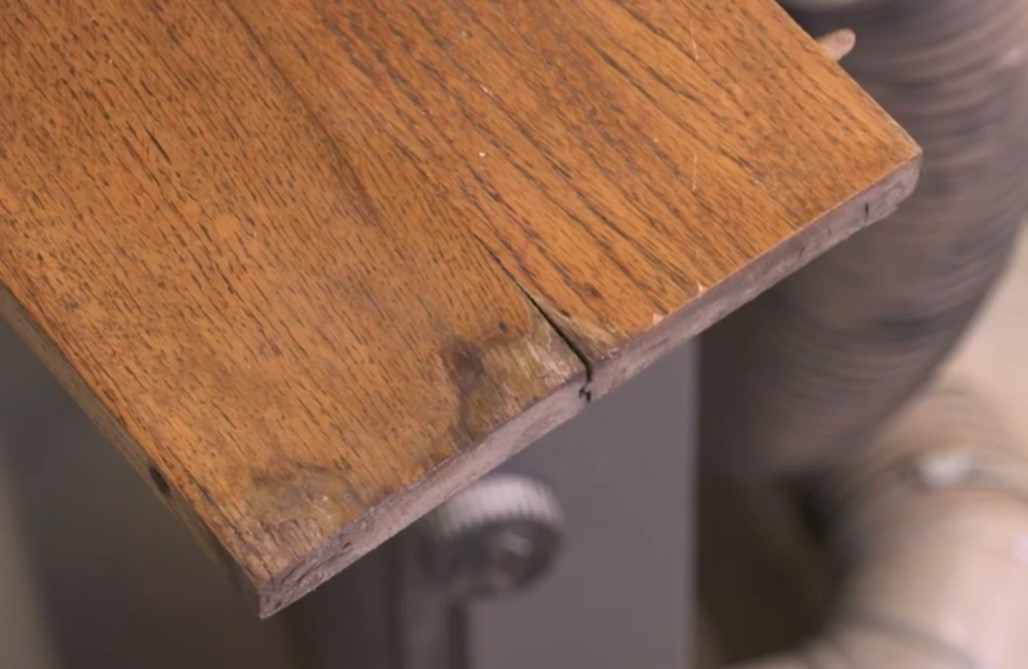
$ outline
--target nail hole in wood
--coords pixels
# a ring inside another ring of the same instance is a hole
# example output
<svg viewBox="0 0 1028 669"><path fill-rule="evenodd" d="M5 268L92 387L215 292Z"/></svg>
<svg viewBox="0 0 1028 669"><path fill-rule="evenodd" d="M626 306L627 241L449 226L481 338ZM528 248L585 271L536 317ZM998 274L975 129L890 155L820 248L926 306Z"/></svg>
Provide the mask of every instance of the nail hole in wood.
<svg viewBox="0 0 1028 669"><path fill-rule="evenodd" d="M148 473L152 481L162 495L168 496L171 490L170 486L163 476L156 467L150 466L148 469Z"/></svg>

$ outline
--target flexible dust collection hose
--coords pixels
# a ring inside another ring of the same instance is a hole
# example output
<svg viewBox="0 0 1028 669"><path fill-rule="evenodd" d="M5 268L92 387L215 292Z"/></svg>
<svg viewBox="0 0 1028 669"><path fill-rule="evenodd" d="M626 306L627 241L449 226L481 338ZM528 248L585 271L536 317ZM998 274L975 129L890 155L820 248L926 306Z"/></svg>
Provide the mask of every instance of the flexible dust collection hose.
<svg viewBox="0 0 1028 669"><path fill-rule="evenodd" d="M1028 615L1028 459L999 428L987 409L968 395L947 390L930 393L883 432L890 420L927 382L968 325L1004 267L1028 202L1028 0L791 0L799 21L817 36L845 26L856 31L858 47L845 63L848 70L923 145L925 169L918 190L892 217L860 233L711 330L703 339L701 431L705 462L724 471L802 482L823 525L838 574L834 610L818 637L792 653L746 665L745 669L958 669L1019 669L1028 665L1028 638L1020 629Z"/></svg>
<svg viewBox="0 0 1028 669"><path fill-rule="evenodd" d="M972 319L1005 264L1028 200L1028 1L1013 0L802 0L801 5L829 7L819 12L799 12L796 17L815 35L846 26L855 30L859 44L844 66L924 147L925 170L917 191L893 216L860 233L710 330L702 339L702 443L706 460L746 473L800 476L826 466L865 442L925 383Z"/></svg>

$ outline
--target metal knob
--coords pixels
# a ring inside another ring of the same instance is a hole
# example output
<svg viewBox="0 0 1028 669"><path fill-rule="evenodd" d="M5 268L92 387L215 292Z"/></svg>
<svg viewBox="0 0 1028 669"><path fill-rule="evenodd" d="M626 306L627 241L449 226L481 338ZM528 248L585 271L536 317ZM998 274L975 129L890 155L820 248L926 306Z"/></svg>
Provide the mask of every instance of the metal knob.
<svg viewBox="0 0 1028 669"><path fill-rule="evenodd" d="M476 482L431 512L423 523L428 539L430 572L457 598L492 596L515 590L531 582L543 573L557 555L561 541L562 515L558 501L550 489L539 481L519 475L495 474Z"/></svg>

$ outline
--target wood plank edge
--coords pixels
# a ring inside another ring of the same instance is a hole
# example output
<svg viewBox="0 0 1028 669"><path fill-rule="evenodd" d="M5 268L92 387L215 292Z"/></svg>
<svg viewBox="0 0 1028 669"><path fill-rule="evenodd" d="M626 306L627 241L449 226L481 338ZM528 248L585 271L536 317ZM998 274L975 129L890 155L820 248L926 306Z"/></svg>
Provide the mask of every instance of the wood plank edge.
<svg viewBox="0 0 1028 669"><path fill-rule="evenodd" d="M249 573L235 559L183 496L164 476L139 445L126 425L108 410L45 330L38 325L24 306L5 285L0 285L0 312L95 424L116 446L145 480L152 491L186 526L206 553L226 571L239 590L255 604L261 618L267 618L300 598L414 522L468 484L485 474L582 410L586 405L582 390L586 383L585 372L578 374L489 435L485 440L444 462L407 489L388 498L342 530L322 547L304 556L279 573L260 575Z"/></svg>
<svg viewBox="0 0 1028 669"><path fill-rule="evenodd" d="M123 454L161 502L175 514L195 537L203 550L226 570L232 581L252 599L257 598L250 585L253 577L245 572L170 481L139 445L126 425L105 406L70 362L53 339L31 316L29 312L6 285L0 284L0 312L86 414Z"/></svg>
<svg viewBox="0 0 1028 669"><path fill-rule="evenodd" d="M866 189L800 230L731 277L708 289L681 309L669 315L654 327L635 337L600 361L593 361L593 375L589 388L592 399L599 398L642 371L682 342L694 337L857 232L889 215L914 191L921 173L922 151L911 141L913 151L910 158Z"/></svg>
<svg viewBox="0 0 1028 669"><path fill-rule="evenodd" d="M915 189L922 158L919 149L904 163L857 196L818 219L733 276L710 289L684 307L598 362L584 359L576 347L571 347L589 371L573 378L492 433L484 441L445 462L410 487L379 504L345 528L318 550L312 551L278 573L265 576L246 573L176 489L170 485L124 424L105 407L53 340L36 322L7 286L0 286L0 311L89 416L143 476L159 499L185 523L206 549L245 593L256 599L260 617L267 618L292 603L412 523L472 481L480 477L582 410L590 400L600 397L649 366L681 342L691 338L859 230L887 216ZM532 306L566 343L575 339L561 330L530 293L518 284Z"/></svg>
<svg viewBox="0 0 1028 669"><path fill-rule="evenodd" d="M256 585L260 618L267 618L296 601L369 552L413 523L467 485L490 471L585 408L586 402L581 391L585 384L585 374L579 374L493 432L483 441L444 462L406 489L389 497L342 530L321 548L306 555L265 583Z"/></svg>

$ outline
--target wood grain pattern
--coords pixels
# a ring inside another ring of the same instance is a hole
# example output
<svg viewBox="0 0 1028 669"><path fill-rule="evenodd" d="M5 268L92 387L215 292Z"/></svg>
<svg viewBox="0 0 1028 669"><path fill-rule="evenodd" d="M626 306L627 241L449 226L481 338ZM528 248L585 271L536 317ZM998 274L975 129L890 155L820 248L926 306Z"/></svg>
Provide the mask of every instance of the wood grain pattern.
<svg viewBox="0 0 1028 669"><path fill-rule="evenodd" d="M0 33L0 305L88 410L251 592L265 616L286 605L629 375L848 234L890 212L914 185L919 154L914 144L769 0L742 3L575 0L547 2L238 0L233 2L4 0Z"/></svg>
<svg viewBox="0 0 1028 669"><path fill-rule="evenodd" d="M426 174L468 217L474 232L584 357L594 373L593 394L601 394L673 343L709 322L684 307L702 308L699 298L747 268L754 278L746 283L756 290L768 283L767 271L781 274L813 256L863 218L879 218L896 205L915 180L917 150L905 135L771 2L726 3L580 0L539 2L473 2L469 0L425 3L386 0L374 3L323 2L288 4L238 1L235 5L254 35L338 146L349 146L371 118L404 143ZM750 296L738 280L709 302L739 302ZM893 181L861 200L861 190L891 177ZM818 230L808 225L847 204ZM637 339L663 324L647 343ZM753 263L776 249L765 265ZM626 344L646 353L625 352Z"/></svg>

